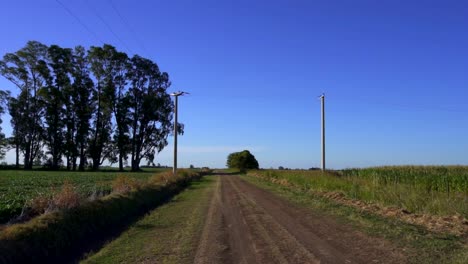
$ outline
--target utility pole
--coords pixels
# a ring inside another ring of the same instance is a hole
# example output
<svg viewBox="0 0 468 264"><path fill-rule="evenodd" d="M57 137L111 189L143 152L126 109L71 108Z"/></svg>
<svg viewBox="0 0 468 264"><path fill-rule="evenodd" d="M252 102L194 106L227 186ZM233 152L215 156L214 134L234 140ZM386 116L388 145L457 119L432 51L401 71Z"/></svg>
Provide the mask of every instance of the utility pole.
<svg viewBox="0 0 468 264"><path fill-rule="evenodd" d="M170 95L175 97L174 112L175 116L174 123L174 158L173 163L174 161L173 168L173 175L176 176L177 174L177 146L178 126L178 97L185 94L189 94L186 92L182 92L181 91L173 93Z"/></svg>
<svg viewBox="0 0 468 264"><path fill-rule="evenodd" d="M326 170L325 161L325 94L323 94L320 96L321 102L321 136L322 154L322 158L321 163L322 171L324 171Z"/></svg>

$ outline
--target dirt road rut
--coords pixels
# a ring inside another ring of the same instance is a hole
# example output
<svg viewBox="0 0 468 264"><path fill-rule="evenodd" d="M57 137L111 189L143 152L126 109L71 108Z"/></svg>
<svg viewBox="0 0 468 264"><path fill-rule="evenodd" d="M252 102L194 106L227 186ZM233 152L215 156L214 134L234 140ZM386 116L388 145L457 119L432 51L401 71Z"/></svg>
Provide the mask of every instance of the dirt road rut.
<svg viewBox="0 0 468 264"><path fill-rule="evenodd" d="M386 241L370 237L345 225L338 223L332 218L319 215L307 209L298 207L283 199L253 185L241 179L237 176L223 175L218 183L212 199L207 218L195 258L195 263L311 263L404 263L405 259L402 254Z"/></svg>

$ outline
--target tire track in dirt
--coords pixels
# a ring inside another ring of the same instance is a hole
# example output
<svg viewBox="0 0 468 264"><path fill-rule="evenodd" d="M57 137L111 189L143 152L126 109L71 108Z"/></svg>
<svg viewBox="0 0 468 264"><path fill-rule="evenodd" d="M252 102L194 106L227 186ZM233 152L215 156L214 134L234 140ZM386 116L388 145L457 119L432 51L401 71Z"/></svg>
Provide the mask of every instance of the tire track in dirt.
<svg viewBox="0 0 468 264"><path fill-rule="evenodd" d="M218 182L212 199L194 263L363 263L405 263L403 255L387 241L369 237L327 217L313 214L310 210L298 207L268 192L242 180L237 176L221 176Z"/></svg>
<svg viewBox="0 0 468 264"><path fill-rule="evenodd" d="M260 206L252 199L243 193L242 192L234 181L230 180L230 183L239 195L239 199L245 219L247 219L249 227L251 228L256 237L260 237L265 243L265 249L262 251L271 251L271 256L279 263L321 263L318 259L298 241L274 219ZM262 263L268 263L260 259L258 260Z"/></svg>

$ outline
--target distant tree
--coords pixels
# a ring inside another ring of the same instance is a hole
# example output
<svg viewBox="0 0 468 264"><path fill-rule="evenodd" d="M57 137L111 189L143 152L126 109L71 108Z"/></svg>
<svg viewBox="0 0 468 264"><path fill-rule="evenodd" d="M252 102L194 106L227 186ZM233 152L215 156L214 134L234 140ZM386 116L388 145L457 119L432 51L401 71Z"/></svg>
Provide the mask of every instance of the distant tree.
<svg viewBox="0 0 468 264"><path fill-rule="evenodd" d="M24 154L24 165L25 169L31 169L34 160L43 146L43 138L44 134L43 123L44 110L39 99L38 91L46 85L44 76L48 76L47 57L47 46L35 41L29 41L25 47L14 53L7 53L0 62L0 74L17 86L20 90L18 96L9 98L8 106L11 117L11 122L13 130L14 143L17 150L16 156L17 158L16 163L19 167L19 149Z"/></svg>
<svg viewBox="0 0 468 264"><path fill-rule="evenodd" d="M130 84L128 93L129 99L129 107L131 123L130 127L131 161L132 172L140 170L140 162L144 158L153 163L156 153L158 153L168 144L167 139L172 130L172 124L171 124L173 104L167 90L170 85L169 76L166 72L161 73L156 63L136 55L131 58L128 73L128 77ZM179 126L181 133L183 127Z"/></svg>
<svg viewBox="0 0 468 264"><path fill-rule="evenodd" d="M196 168L194 166L194 165L191 164L189 168L192 169Z"/></svg>
<svg viewBox="0 0 468 264"><path fill-rule="evenodd" d="M243 171L247 169L258 169L259 167L258 161L256 160L255 156L251 154L248 150L245 150L241 152L235 152L228 155L227 162L227 167L230 168L241 169L239 170Z"/></svg>
<svg viewBox="0 0 468 264"><path fill-rule="evenodd" d="M279 166L278 169L279 170L284 170L284 167L283 166Z"/></svg>

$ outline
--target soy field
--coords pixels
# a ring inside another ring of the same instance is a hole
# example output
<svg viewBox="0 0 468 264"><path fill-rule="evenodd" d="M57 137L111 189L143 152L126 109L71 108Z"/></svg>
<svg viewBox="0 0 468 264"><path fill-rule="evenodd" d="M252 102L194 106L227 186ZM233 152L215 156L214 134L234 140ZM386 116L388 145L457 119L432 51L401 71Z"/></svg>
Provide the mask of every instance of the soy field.
<svg viewBox="0 0 468 264"><path fill-rule="evenodd" d="M34 171L6 170L0 171L0 223L4 223L13 217L19 215L23 207L27 201L41 195L50 195L57 191L63 184L67 182L73 185L79 193L86 197L94 195L104 195L110 192L111 184L112 180L121 175L125 175L142 181L165 169L154 169L141 172L120 172L116 171L96 172L87 171L83 172L57 171Z"/></svg>

